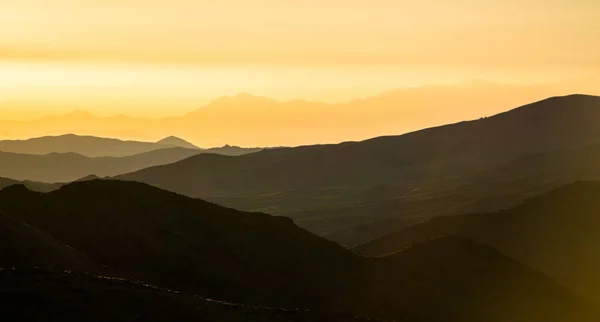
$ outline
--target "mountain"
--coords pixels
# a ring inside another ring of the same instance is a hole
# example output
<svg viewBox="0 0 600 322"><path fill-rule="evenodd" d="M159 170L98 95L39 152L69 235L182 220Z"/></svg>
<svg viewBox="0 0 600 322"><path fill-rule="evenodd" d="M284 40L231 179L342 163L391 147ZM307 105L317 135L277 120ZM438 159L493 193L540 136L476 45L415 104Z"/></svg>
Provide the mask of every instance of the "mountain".
<svg viewBox="0 0 600 322"><path fill-rule="evenodd" d="M0 269L0 311L5 322L22 321L42 322L117 321L122 322L145 321L242 321L252 322L287 321L329 322L370 321L375 320L340 314L330 314L300 310L290 310L263 308L223 302L200 298L189 294L184 294L122 279L63 271L59 272L49 270L17 268L13 269Z"/></svg>
<svg viewBox="0 0 600 322"><path fill-rule="evenodd" d="M25 186L29 189L34 191L43 192L47 192L55 190L61 187L64 184L51 184L39 182L24 180L26 181L21 181L0 177L0 190L14 185L21 185Z"/></svg>
<svg viewBox="0 0 600 322"><path fill-rule="evenodd" d="M107 180L92 180L72 183L50 193L36 193L18 185L0 190L0 203L5 214L58 240L117 273L119 277L143 281L161 287L197 294L202 297L270 307L310 309L315 312L347 313L356 315L407 321L441 322L446 321L552 321L597 321L598 315L590 305L550 279L510 259L489 247L456 237L446 237L427 241L388 257L372 259L365 258L298 228L287 218L238 211L138 183ZM129 299L106 312L123 309L130 312L153 296L134 293L126 283L117 289L91 281L60 277L37 277L25 273L21 279L2 270L0 287L8 292L0 292L19 307L32 304L12 294L59 301L56 306L44 306L49 310L64 310L65 304L86 300L86 305L73 307L75 314L88 314L105 300L112 302L116 298L103 296L113 290ZM163 314L188 314L174 309ZM157 306L163 295L155 293ZM98 294L96 288L107 290Z"/></svg>
<svg viewBox="0 0 600 322"><path fill-rule="evenodd" d="M168 145L149 142L127 141L89 136L70 135L38 137L26 140L10 140L0 141L0 151L16 153L40 155L54 153L75 153L90 157L118 157L129 156L161 149L177 147L174 145Z"/></svg>
<svg viewBox="0 0 600 322"><path fill-rule="evenodd" d="M600 81L589 78L561 83L527 86L478 81L447 85L432 85L391 90L372 96L336 103L328 103L300 100L281 101L249 94L222 97L197 108L190 106L193 111L184 115L161 118L146 118L123 115L101 117L85 112L51 116L27 121L0 121L0 135L7 138L33 137L71 133L108 137L118 137L145 141L154 140L159 137L176 136L185 138L201 146L222 146L226 144L242 146L296 146L310 144L326 144L347 141L358 141L384 135L405 133L419 129L497 114L511 108L552 96L574 93L585 93L599 95Z"/></svg>
<svg viewBox="0 0 600 322"><path fill-rule="evenodd" d="M205 151L195 149L175 148L165 148L126 157L88 157L74 153L54 153L43 155L21 154L0 152L0 176L21 180L28 180L46 182L70 182L86 176L93 175L101 177L112 176L138 170L148 167L176 162Z"/></svg>
<svg viewBox="0 0 600 322"><path fill-rule="evenodd" d="M582 148L568 149L522 155L502 164L450 179L421 187L413 196L404 195L405 200L413 199L404 203L403 211L410 212L412 207L422 210L424 206L431 215L449 215L492 212L517 205L524 200L578 180L600 180L600 143ZM350 247L354 247L373 239L407 227L411 223L401 218L385 218L339 231L326 237ZM393 184L378 186L372 193L378 193L380 198L385 198L395 190ZM392 203L386 206L391 213L395 208Z"/></svg>
<svg viewBox="0 0 600 322"><path fill-rule="evenodd" d="M260 151L258 148L244 148L227 146L220 148L216 148L201 150L197 148L191 149L186 148L161 146L161 148L138 154L120 157L88 157L74 152L62 153L53 153L41 155L33 154L24 154L0 151L0 176L20 180L27 180L43 182L70 182L86 176L93 175L100 177L113 176L127 173L154 166L172 163L200 153L212 153L228 155L240 155ZM119 140L120 144L130 144Z"/></svg>
<svg viewBox="0 0 600 322"><path fill-rule="evenodd" d="M492 246L523 263L543 272L600 304L600 257L596 251L597 247L600 243L600 219L597 215L600 211L600 182L577 182L554 190L541 196L532 198L518 206L494 213L441 217L412 226L357 247L356 251L369 256L379 256L394 252L418 241L441 235L452 234L468 237Z"/></svg>
<svg viewBox="0 0 600 322"><path fill-rule="evenodd" d="M157 144L175 146L183 148L192 149L198 149L198 147L180 138L174 136L170 136L158 141Z"/></svg>
<svg viewBox="0 0 600 322"><path fill-rule="evenodd" d="M432 128L397 136L380 137L360 142L350 142L334 145L320 145L291 148L272 149L237 157L198 155L173 164L145 169L118 177L119 179L144 182L161 188L244 210L263 211L293 218L302 226L323 236L335 236L342 231L351 235L353 227L384 220L398 220L407 225L435 216L458 213L485 199L493 206L505 206L506 190L490 186L481 187L478 173L526 155L566 149L576 149L600 142L600 97L581 95L571 95L563 97L555 97L523 106L495 116ZM344 236L350 245L361 240L349 236ZM482 192L489 192L484 199L475 197Z"/></svg>
<svg viewBox="0 0 600 322"><path fill-rule="evenodd" d="M9 267L17 265L22 266L33 266L60 269L61 268L68 268L84 270L88 270L92 269L91 261L84 255L69 247L53 239L44 233L28 225L18 221L10 217L0 209L0 254L0 267Z"/></svg>

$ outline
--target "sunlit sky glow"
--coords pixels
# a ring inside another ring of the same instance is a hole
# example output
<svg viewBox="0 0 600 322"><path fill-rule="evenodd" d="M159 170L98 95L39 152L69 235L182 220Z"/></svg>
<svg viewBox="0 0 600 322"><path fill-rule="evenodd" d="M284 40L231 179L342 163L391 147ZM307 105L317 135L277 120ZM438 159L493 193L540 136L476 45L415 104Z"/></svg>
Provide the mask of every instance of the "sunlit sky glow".
<svg viewBox="0 0 600 322"><path fill-rule="evenodd" d="M433 84L450 84L475 79L521 84L582 78L600 74L600 0L536 0L532 1L446 0L411 1L387 0L306 0L302 1L266 0L227 0L213 1L179 0L4 0L0 5L0 118L20 118L75 109L85 109L101 114L123 113L145 115L181 114L219 96L245 92L286 100L296 98L334 102L375 94L386 89Z"/></svg>

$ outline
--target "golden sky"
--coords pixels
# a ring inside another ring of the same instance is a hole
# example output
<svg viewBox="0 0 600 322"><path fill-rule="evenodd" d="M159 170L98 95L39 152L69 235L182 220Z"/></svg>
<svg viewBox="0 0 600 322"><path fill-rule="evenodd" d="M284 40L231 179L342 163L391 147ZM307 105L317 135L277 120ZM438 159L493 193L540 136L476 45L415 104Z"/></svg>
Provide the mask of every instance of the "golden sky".
<svg viewBox="0 0 600 322"><path fill-rule="evenodd" d="M185 113L219 96L247 92L284 100L298 98L334 102L375 94L387 89L432 84L450 84L475 79L524 84L583 78L600 73L600 0L504 0L432 0L414 1L392 0L227 0L211 1L189 0L2 0L0 4L0 119L20 118L84 108L99 114L165 115Z"/></svg>

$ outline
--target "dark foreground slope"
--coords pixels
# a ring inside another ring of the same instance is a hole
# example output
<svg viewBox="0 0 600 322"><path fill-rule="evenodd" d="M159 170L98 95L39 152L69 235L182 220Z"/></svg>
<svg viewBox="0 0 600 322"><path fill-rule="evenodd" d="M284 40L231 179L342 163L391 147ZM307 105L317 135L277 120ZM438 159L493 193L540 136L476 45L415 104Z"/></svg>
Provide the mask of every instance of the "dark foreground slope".
<svg viewBox="0 0 600 322"><path fill-rule="evenodd" d="M54 240L69 246L88 257L97 265L110 268L112 274L129 279L137 279L163 287L189 292L213 299L283 308L306 308L321 312L340 312L405 321L463 321L467 322L512 321L596 321L598 317L590 306L550 279L517 263L488 247L457 238L438 239L387 258L367 259L300 229L289 219L258 213L245 213L172 193L139 183L101 180L72 183L47 194L29 191L24 186L13 186L0 191L0 205L8 216L46 233Z"/></svg>
<svg viewBox="0 0 600 322"><path fill-rule="evenodd" d="M120 271L126 277L137 278L162 286L187 291L194 291L209 297L258 304L271 303L291 308L299 302L312 306L319 304L325 295L316 290L331 292L353 286L346 283L361 265L361 258L333 243L314 236L295 226L290 219L257 213L252 214L221 207L200 200L188 198L139 183L95 180L74 183L47 194L32 192L21 186L9 187L0 192L0 204L6 213L35 227L87 254L99 262Z"/></svg>
<svg viewBox="0 0 600 322"><path fill-rule="evenodd" d="M524 263L543 272L594 300L600 301L600 256L597 250L600 243L600 182L578 182L563 187L541 196L530 199L517 207L490 214L476 214L437 218L372 241L356 248L358 252L370 256L379 256L393 252L417 241L445 234L455 234L471 238L488 244Z"/></svg>
<svg viewBox="0 0 600 322"><path fill-rule="evenodd" d="M155 167L121 176L121 179L143 182L193 197L200 197L239 209L268 212L294 218L302 225L323 236L332 236L341 230L383 219L399 219L411 223L434 216L451 214L475 203L481 181L466 181L460 179L527 154L566 149L575 149L600 142L600 97L580 95L554 97L487 118L427 129L398 136L380 137L365 141L329 145L267 150L239 157L199 155L171 165ZM493 187L486 186L490 200L504 195L507 191L500 189L496 194Z"/></svg>
<svg viewBox="0 0 600 322"><path fill-rule="evenodd" d="M88 271L95 270L90 259L76 250L61 243L39 230L6 215L0 209L0 267L8 267L16 265L23 266L33 266L51 268L70 268Z"/></svg>
<svg viewBox="0 0 600 322"><path fill-rule="evenodd" d="M18 268L14 269L0 269L0 313L3 321L10 322L24 321L41 322L95 322L172 321L219 322L245 321L249 322L292 321L322 322L369 321L373 320L349 315L329 314L300 310L269 309L215 301L204 299L191 295L157 288L125 280L70 272Z"/></svg>

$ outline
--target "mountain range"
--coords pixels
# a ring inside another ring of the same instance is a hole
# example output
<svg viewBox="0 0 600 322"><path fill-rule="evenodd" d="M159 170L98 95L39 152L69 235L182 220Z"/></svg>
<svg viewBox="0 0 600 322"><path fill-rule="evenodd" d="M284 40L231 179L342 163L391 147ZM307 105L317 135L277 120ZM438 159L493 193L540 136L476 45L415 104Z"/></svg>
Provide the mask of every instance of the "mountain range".
<svg viewBox="0 0 600 322"><path fill-rule="evenodd" d="M28 121L0 121L0 137L12 138L35 137L68 133L106 137L119 137L144 141L153 141L157 138L173 135L190 139L201 146L221 146L227 144L242 146L291 146L333 143L345 141L359 141L378 136L405 133L419 129L497 114L510 108L555 95L566 95L575 91L598 95L599 82L595 79L583 79L558 84L545 84L537 86L511 85L482 81L472 81L454 85L434 85L412 88L390 90L375 96L355 99L347 102L335 103L312 102L303 100L280 101L244 93L238 95L221 97L185 115L154 119L121 115L101 117L85 111L76 111L72 113L44 117Z"/></svg>
<svg viewBox="0 0 600 322"><path fill-rule="evenodd" d="M327 316L324 312L341 316L357 316L406 321L482 321L596 321L599 315L590 303L547 277L518 263L488 246L459 237L446 236L417 243L405 250L380 258L366 258L302 230L287 218L238 211L138 183L107 180L91 180L69 184L49 193L32 192L20 184L0 190L1 220L2 229L10 233L1 235L5 245L17 245L25 239L28 247L7 247L11 252L1 254L2 263L8 267L0 272L1 307L6 313L35 316L39 311L59 321L61 314L76 317L115 315L126 321L138 305L165 303L167 310L157 316L207 316L243 318L217 302L206 302L185 295L192 294L216 300L242 303L238 310L251 305L297 310L290 316ZM50 266L56 269L50 271L9 269L14 266ZM247 315L264 314L268 317L286 312L251 309ZM171 293L142 286L148 282L162 289L175 289L186 293ZM93 275L63 272L77 267ZM34 310L26 310L35 303L45 303ZM119 278L95 278L97 274ZM126 280L142 280L139 286ZM48 249L42 256L36 253Z"/></svg>
<svg viewBox="0 0 600 322"><path fill-rule="evenodd" d="M600 209L600 182L578 182L556 189L546 194L528 199L520 205L494 213L461 215L436 218L401 230L359 246L354 250L368 256L381 256L395 252L416 242L428 240L432 237L449 234L471 238L491 246L527 265L543 272L600 304L600 258L595 250L600 240L600 220L598 216Z"/></svg>
<svg viewBox="0 0 600 322"><path fill-rule="evenodd" d="M56 137L46 137L20 141L0 141L0 176L17 180L24 180L44 182L71 182L90 175L102 177L119 175L139 170L144 168L176 162L197 154L211 153L227 155L240 155L260 151L258 148L244 148L229 146L207 149L200 149L181 139L173 137L167 138L156 143L128 141L112 139L71 135L65 135Z"/></svg>
<svg viewBox="0 0 600 322"><path fill-rule="evenodd" d="M571 95L551 98L523 106L491 117L432 128L397 136L380 137L360 142L350 142L334 145L318 145L290 148L272 149L236 157L213 155L197 155L172 164L149 168L117 177L118 179L143 182L168 190L194 197L201 197L214 202L239 209L268 212L293 218L302 226L316 233L351 245L355 245L391 231L372 230L366 233L354 234L355 227L393 220L398 222L394 225L383 224L396 231L399 226L418 222L435 216L461 213L465 211L492 211L515 204L527 196L528 189L541 193L543 189L534 189L538 184L549 190L554 185L542 183L556 178L542 176L523 187L524 191L511 191L507 188L518 186L518 176L504 178L504 182L483 179L486 171L537 154L550 153L554 151L583 149L600 142L600 96Z"/></svg>

